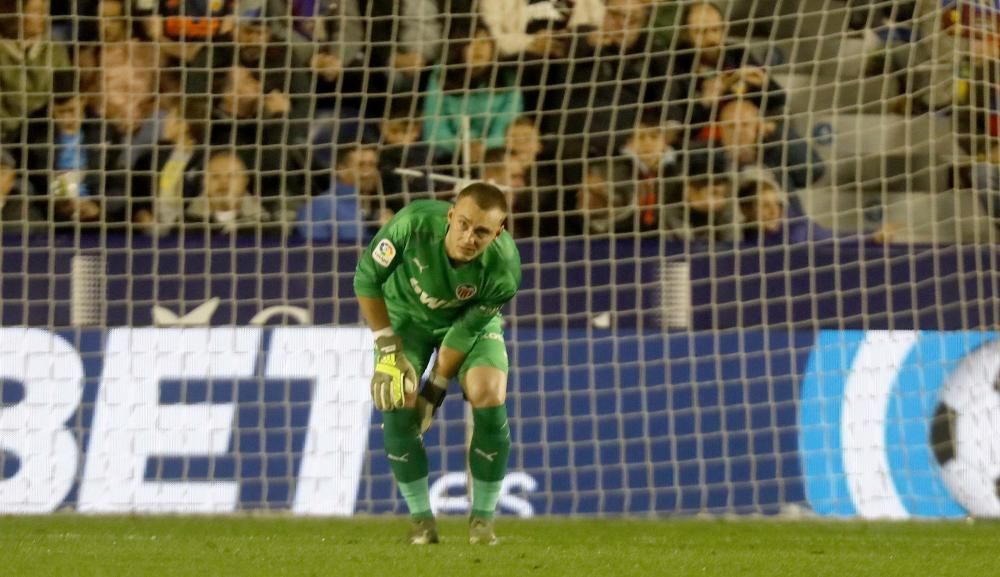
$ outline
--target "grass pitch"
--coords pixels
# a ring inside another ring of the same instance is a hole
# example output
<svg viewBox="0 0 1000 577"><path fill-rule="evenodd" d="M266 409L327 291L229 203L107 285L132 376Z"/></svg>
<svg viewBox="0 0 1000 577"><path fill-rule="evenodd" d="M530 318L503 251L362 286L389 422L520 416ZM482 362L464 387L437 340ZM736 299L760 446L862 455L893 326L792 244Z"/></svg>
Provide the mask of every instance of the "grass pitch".
<svg viewBox="0 0 1000 577"><path fill-rule="evenodd" d="M614 577L619 575L822 576L895 576L1000 575L1000 523L935 522L883 523L756 520L721 521L685 520L519 520L499 518L497 525L502 544L492 547L467 545L465 520L450 517L440 521L443 544L418 548L403 544L408 524L406 518L304 519L285 517L96 517L59 515L40 517L0 517L0 576L124 575L133 576L273 576L277 575L409 577L426 575L435 577L553 575Z"/></svg>

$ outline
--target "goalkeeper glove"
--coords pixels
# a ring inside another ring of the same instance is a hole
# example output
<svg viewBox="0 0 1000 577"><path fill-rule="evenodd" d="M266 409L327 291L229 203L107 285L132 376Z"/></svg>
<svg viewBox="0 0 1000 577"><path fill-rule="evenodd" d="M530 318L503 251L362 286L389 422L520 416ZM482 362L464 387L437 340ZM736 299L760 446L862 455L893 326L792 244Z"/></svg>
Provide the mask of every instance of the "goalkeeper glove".
<svg viewBox="0 0 1000 577"><path fill-rule="evenodd" d="M376 366L371 382L371 392L374 403L377 409L384 411L400 408L404 405L406 395L416 392L417 386L417 379L414 368L406 358L403 352L402 339L390 329L386 332L379 331L375 340L376 354Z"/></svg>
<svg viewBox="0 0 1000 577"><path fill-rule="evenodd" d="M437 410L443 402L447 393L448 379L440 376L436 373L432 371L428 379L424 384L417 399L416 408L420 421L420 430L421 434L425 432L430 428Z"/></svg>

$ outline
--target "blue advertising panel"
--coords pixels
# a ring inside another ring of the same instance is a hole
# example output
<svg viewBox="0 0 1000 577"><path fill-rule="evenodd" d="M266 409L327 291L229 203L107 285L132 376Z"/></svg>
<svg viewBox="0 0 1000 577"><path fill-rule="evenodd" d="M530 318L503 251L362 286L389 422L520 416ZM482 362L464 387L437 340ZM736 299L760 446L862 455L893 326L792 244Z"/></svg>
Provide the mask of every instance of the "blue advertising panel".
<svg viewBox="0 0 1000 577"><path fill-rule="evenodd" d="M254 509L288 510L301 515L343 515L405 511L382 452L379 414L372 409L368 387L371 365L370 332L359 328L313 328L208 327L204 328L133 328L55 333L33 328L0 328L0 512L42 513L64 508L92 513L223 512ZM806 501L798 452L797 391L812 345L812 333L649 333L545 329L509 333L512 368L508 401L514 447L500 505L502 514L525 515L778 512L784 505ZM432 502L439 512L465 512L465 410L456 386L425 441L431 461Z"/></svg>
<svg viewBox="0 0 1000 577"><path fill-rule="evenodd" d="M510 515L778 513L788 505L805 506L821 515L872 518L1000 516L1000 391L1000 334L989 332L872 331L676 333L567 329L513 329L508 334L512 368L507 402L514 446L499 508ZM265 509L312 516L405 512L382 450L381 419L370 402L371 336L365 328L255 327L139 328L53 332L27 327L0 327L0 512L43 513L64 509L90 513L210 513ZM432 506L441 513L466 513L466 409L455 384L437 421L424 438L431 462Z"/></svg>
<svg viewBox="0 0 1000 577"><path fill-rule="evenodd" d="M952 517L970 514L995 516L1000 509L996 486L1000 475L995 424L1000 416L1000 399L996 387L1000 357L996 333L976 332L857 331L825 331L818 335L802 386L799 442L808 501L815 512L827 516L859 516L870 518Z"/></svg>

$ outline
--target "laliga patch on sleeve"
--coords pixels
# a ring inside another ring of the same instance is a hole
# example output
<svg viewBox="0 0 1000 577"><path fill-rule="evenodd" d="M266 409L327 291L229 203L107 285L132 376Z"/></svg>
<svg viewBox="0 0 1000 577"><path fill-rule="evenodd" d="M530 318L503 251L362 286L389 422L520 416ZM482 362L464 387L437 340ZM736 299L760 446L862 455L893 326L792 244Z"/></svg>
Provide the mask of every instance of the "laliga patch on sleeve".
<svg viewBox="0 0 1000 577"><path fill-rule="evenodd" d="M373 251L372 254L373 259L379 264L384 267L388 267L392 261L396 253L396 248L389 239L382 239L376 246Z"/></svg>

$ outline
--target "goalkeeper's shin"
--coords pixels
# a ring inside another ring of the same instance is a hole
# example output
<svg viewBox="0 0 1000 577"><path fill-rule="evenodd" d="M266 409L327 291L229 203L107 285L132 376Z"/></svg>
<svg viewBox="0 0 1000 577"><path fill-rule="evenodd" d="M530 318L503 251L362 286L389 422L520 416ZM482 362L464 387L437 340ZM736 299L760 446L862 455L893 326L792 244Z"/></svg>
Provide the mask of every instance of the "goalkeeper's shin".
<svg viewBox="0 0 1000 577"><path fill-rule="evenodd" d="M420 430L421 434L427 431L432 424L436 413L446 397L447 391L448 380L439 376L432 372L429 379L426 381L419 394L416 403L416 409L420 425Z"/></svg>

